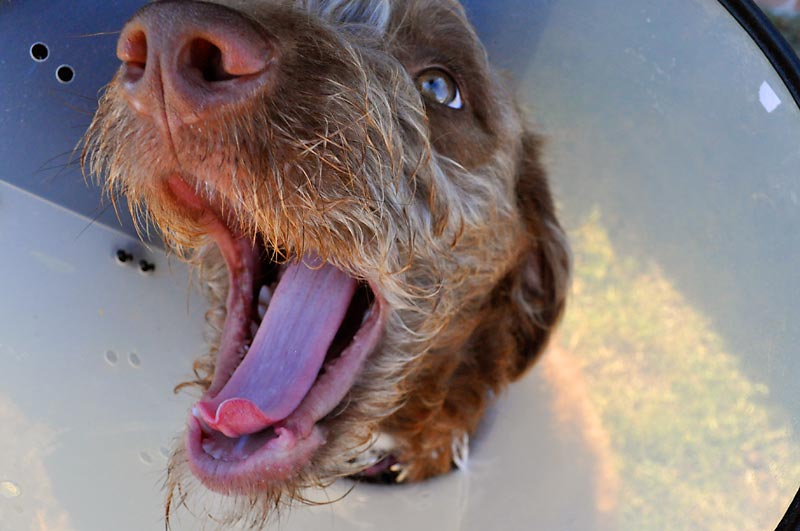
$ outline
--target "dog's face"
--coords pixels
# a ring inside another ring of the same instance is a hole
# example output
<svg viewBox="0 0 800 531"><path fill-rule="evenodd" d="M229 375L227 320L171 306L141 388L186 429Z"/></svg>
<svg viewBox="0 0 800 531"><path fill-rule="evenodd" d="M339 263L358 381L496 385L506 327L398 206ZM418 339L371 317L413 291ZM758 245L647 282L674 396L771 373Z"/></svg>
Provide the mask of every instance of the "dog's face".
<svg viewBox="0 0 800 531"><path fill-rule="evenodd" d="M563 307L569 259L538 157L538 140L526 131L510 95L496 77L461 7L452 0L222 0L212 3L165 1L146 6L124 27L117 49L123 66L106 91L87 137L85 156L112 194L126 194L138 219L157 223L169 248L197 266L210 306L207 316L211 350L194 365L203 394L189 418L184 442L171 458L169 484L174 494L183 494L192 475L213 491L237 497L261 518L284 497L298 497L299 489L357 473L373 476L390 466L401 480L418 480L451 469L455 443L475 429L490 395L521 374L542 349ZM378 453L369 447L380 432L391 436L392 445Z"/></svg>

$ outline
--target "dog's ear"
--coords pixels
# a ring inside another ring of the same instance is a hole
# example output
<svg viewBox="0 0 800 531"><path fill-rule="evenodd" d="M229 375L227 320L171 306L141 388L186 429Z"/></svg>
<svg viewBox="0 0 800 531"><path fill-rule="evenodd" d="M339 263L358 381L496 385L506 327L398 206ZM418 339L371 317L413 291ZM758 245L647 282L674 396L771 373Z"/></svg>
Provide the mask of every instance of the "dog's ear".
<svg viewBox="0 0 800 531"><path fill-rule="evenodd" d="M541 141L533 133L526 133L523 137L522 148L518 164L517 187L518 206L526 228L524 250L517 265L507 276L501 293L495 293L505 299L502 303L509 332L513 338L514 353L507 368L511 379L517 378L539 357L563 312L569 283L570 263L570 253L565 234L556 217L554 204L547 179L539 158Z"/></svg>

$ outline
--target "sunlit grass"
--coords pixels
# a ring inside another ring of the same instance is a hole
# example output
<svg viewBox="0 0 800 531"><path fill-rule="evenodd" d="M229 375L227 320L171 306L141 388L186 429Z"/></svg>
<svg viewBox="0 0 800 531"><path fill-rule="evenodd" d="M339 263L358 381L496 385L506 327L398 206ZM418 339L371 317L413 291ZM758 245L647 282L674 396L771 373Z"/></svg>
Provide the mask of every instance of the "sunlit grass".
<svg viewBox="0 0 800 531"><path fill-rule="evenodd" d="M619 516L624 530L759 530L775 528L800 480L800 448L791 431L789 415L769 401L769 387L751 379L741 370L734 347L716 333L709 319L692 307L655 264L617 255L598 214L571 235L575 256L574 289L562 332L563 345L579 360L589 384L590 395L609 434L620 477Z"/></svg>

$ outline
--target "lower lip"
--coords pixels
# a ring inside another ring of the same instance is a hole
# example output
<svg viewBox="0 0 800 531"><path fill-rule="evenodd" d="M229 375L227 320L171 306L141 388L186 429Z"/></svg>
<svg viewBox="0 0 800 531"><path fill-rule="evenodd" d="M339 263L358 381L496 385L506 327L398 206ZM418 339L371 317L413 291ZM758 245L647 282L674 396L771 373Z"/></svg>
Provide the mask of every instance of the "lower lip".
<svg viewBox="0 0 800 531"><path fill-rule="evenodd" d="M188 464L193 474L210 490L226 495L235 494L253 494L254 485L266 485L270 483L284 481L301 470L308 462L314 453L325 441L325 431L320 425L314 425L308 437L296 440L291 432L270 441L262 448L245 460L234 462L215 460L202 449L203 432L199 420L190 415L185 441Z"/></svg>

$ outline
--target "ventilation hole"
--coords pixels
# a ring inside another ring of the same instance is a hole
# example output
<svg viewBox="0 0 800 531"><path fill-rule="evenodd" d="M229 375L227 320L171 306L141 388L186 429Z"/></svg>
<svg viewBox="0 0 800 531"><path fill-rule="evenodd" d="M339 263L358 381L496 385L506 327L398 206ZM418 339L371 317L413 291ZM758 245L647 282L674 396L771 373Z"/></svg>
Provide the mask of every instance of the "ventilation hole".
<svg viewBox="0 0 800 531"><path fill-rule="evenodd" d="M111 366L113 366L117 364L118 360L118 356L116 352L112 350L109 350L105 352L104 357L105 361Z"/></svg>
<svg viewBox="0 0 800 531"><path fill-rule="evenodd" d="M150 465L153 463L153 459L148 452L144 451L143 451L139 453L139 460L146 465Z"/></svg>
<svg viewBox="0 0 800 531"><path fill-rule="evenodd" d="M151 263L144 259L139 261L139 268L142 273L151 273L155 271L155 264Z"/></svg>
<svg viewBox="0 0 800 531"><path fill-rule="evenodd" d="M168 459L169 459L171 454L170 450L166 447L160 447L160 453L163 458Z"/></svg>
<svg viewBox="0 0 800 531"><path fill-rule="evenodd" d="M75 74L74 70L71 66L67 65L62 65L57 68L56 73L56 77L59 82L65 84L72 82L74 78Z"/></svg>
<svg viewBox="0 0 800 531"><path fill-rule="evenodd" d="M119 264L124 264L133 260L134 258L132 254L123 249L118 249L115 255L117 260Z"/></svg>
<svg viewBox="0 0 800 531"><path fill-rule="evenodd" d="M48 58L49 54L49 49L47 45L41 42L37 42L32 45L30 49L30 55L33 60L37 62L44 62Z"/></svg>
<svg viewBox="0 0 800 531"><path fill-rule="evenodd" d="M141 360L138 354L134 352L131 352L128 357L128 361L130 365L134 368L139 368L141 365Z"/></svg>

